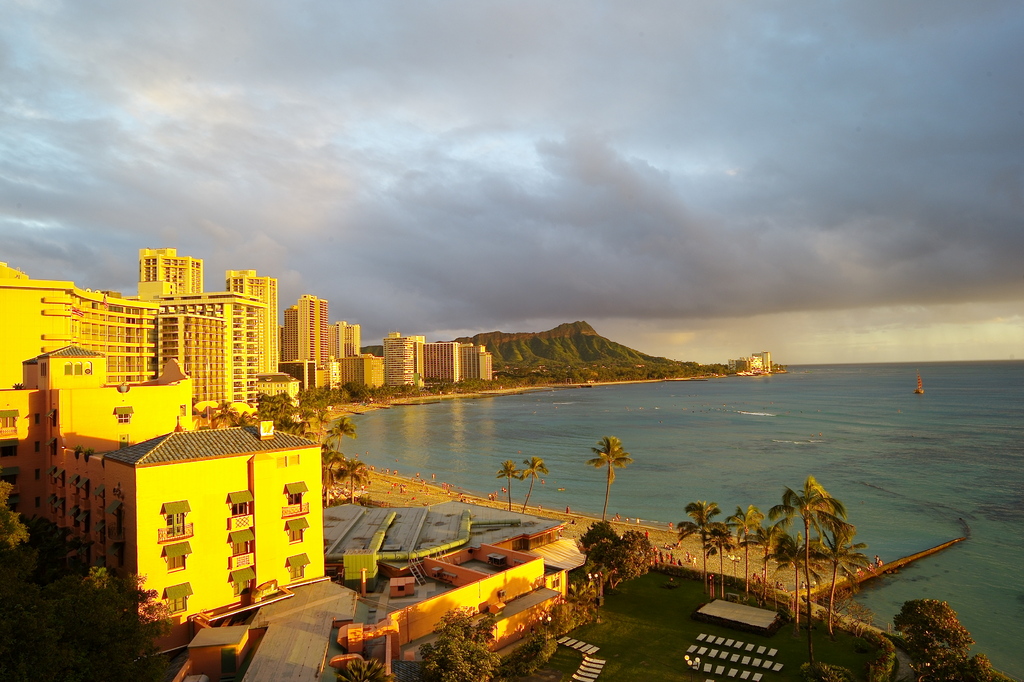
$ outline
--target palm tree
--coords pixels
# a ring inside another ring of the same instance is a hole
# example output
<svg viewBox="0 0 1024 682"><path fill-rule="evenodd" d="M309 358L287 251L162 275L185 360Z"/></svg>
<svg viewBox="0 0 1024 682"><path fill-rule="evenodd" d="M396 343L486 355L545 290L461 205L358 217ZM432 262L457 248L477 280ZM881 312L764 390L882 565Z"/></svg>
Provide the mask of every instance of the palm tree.
<svg viewBox="0 0 1024 682"><path fill-rule="evenodd" d="M867 543L853 543L853 538L856 532L855 527L851 524L843 524L825 534L820 550L822 558L832 566L832 573L828 611L828 627L830 636L834 637L834 604L837 581L840 572L844 577L853 576L858 569L867 568L870 564L868 557L857 550L867 548Z"/></svg>
<svg viewBox="0 0 1024 682"><path fill-rule="evenodd" d="M624 468L633 462L630 453L624 451L620 440L613 436L605 436L598 442L598 446L591 448L592 453L598 456L587 461L586 464L597 468L607 467L607 483L605 501L601 520L606 520L608 501L610 493L610 487L615 478L614 468Z"/></svg>
<svg viewBox="0 0 1024 682"><path fill-rule="evenodd" d="M708 525L707 532L707 537L709 546L708 554L718 554L720 561L720 596L724 599L724 563L725 553L733 548L734 545L732 533L727 524L722 522L713 522Z"/></svg>
<svg viewBox="0 0 1024 682"><path fill-rule="evenodd" d="M342 468L347 460L341 452L328 448L321 448L322 470L322 484L323 506L328 506L329 500L329 490L332 484L336 482L340 477L340 472Z"/></svg>
<svg viewBox="0 0 1024 682"><path fill-rule="evenodd" d="M350 661L345 669L337 671L336 675L338 682L394 682L395 676L386 672L386 668L378 659L358 660Z"/></svg>
<svg viewBox="0 0 1024 682"><path fill-rule="evenodd" d="M354 494L357 485L361 485L369 480L369 470L365 463L355 458L348 458L344 460L339 473L340 478L349 480L350 498L350 502L354 503Z"/></svg>
<svg viewBox="0 0 1024 682"><path fill-rule="evenodd" d="M227 401L222 401L215 411L211 414L207 411L209 421L211 428L218 429L231 424L235 416L231 403Z"/></svg>
<svg viewBox="0 0 1024 682"><path fill-rule="evenodd" d="M745 513L739 505L735 513L726 519L726 523L735 529L737 545L744 548L745 558L745 594L749 596L749 546L758 544L755 534L756 530L761 528L761 524L764 519L764 515L755 505L749 505Z"/></svg>
<svg viewBox="0 0 1024 682"><path fill-rule="evenodd" d="M546 475L549 473L543 459L535 456L527 460L523 460L524 465L526 465L524 469L520 471L520 478L523 480L530 477L530 487L523 506L523 512L525 514L535 481L541 474Z"/></svg>
<svg viewBox="0 0 1024 682"><path fill-rule="evenodd" d="M701 542L703 558L703 565L702 574L705 585L705 591L707 591L707 577L706 562L708 550L708 528L713 517L722 513L716 502L696 501L688 504L685 508L687 515L691 517L693 521L678 522L678 539L682 540L691 535L699 533Z"/></svg>
<svg viewBox="0 0 1024 682"><path fill-rule="evenodd" d="M766 526L760 526L755 530L751 542L762 547L763 557L763 585L764 589L763 600L767 603L768 579L768 570L769 560L781 539L788 534L785 532L786 521L782 521ZM775 588L772 588L773 594L776 594Z"/></svg>
<svg viewBox="0 0 1024 682"><path fill-rule="evenodd" d="M502 463L502 468L498 470L496 478L507 477L508 507L509 511L512 512L512 500L511 481L513 477L517 478L521 476L521 472L516 467L515 463L511 460L507 460Z"/></svg>
<svg viewBox="0 0 1024 682"><path fill-rule="evenodd" d="M771 508L769 515L771 519L783 518L792 519L798 516L802 519L804 530L804 564L807 594L808 647L809 663L814 664L811 614L812 614L810 572L811 566L810 533L812 526L820 539L823 529L835 528L846 519L846 509L842 502L830 495L816 480L813 476L808 476L801 491L795 491L787 487L782 495L782 503Z"/></svg>
<svg viewBox="0 0 1024 682"><path fill-rule="evenodd" d="M342 416L333 422L330 428L327 432L325 442L334 446L337 450L341 451L343 438L348 437L353 439L357 438L355 423L347 416Z"/></svg>
<svg viewBox="0 0 1024 682"><path fill-rule="evenodd" d="M784 532L778 537L770 558L776 563L776 572L790 569L794 570L794 587L793 591L794 599L791 604L794 618L794 637L799 637L799 626L800 618L798 597L799 593L799 570L801 563L801 551L800 547L801 541L799 533L796 537Z"/></svg>

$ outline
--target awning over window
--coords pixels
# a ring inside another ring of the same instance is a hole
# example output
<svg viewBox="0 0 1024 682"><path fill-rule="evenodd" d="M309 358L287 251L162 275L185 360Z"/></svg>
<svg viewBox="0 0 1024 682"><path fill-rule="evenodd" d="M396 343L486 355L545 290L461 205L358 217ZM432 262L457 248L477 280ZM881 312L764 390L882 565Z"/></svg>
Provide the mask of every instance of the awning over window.
<svg viewBox="0 0 1024 682"><path fill-rule="evenodd" d="M0 447L13 447L18 445L19 441L18 439L5 439L0 441Z"/></svg>
<svg viewBox="0 0 1024 682"><path fill-rule="evenodd" d="M254 498L249 490L229 493L229 499L231 504L238 504L252 502Z"/></svg>
<svg viewBox="0 0 1024 682"><path fill-rule="evenodd" d="M105 520L101 520L95 524L94 525L94 532L98 533L102 532L105 528Z"/></svg>
<svg viewBox="0 0 1024 682"><path fill-rule="evenodd" d="M16 466L10 467L3 467L0 471L0 475L6 476L11 475L16 475L20 473L20 468Z"/></svg>
<svg viewBox="0 0 1024 682"><path fill-rule="evenodd" d="M252 567L248 567L230 573L230 582L236 583L240 583L255 579L256 573Z"/></svg>
<svg viewBox="0 0 1024 682"><path fill-rule="evenodd" d="M122 506L122 502L119 500L114 500L105 508L105 513L110 514L114 513Z"/></svg>
<svg viewBox="0 0 1024 682"><path fill-rule="evenodd" d="M180 514L187 513L191 511L188 501L176 501L178 502L163 503L161 510L161 514L165 515Z"/></svg>
<svg viewBox="0 0 1024 682"><path fill-rule="evenodd" d="M188 541L165 546L165 557L173 557L186 556L192 554L190 544Z"/></svg>
<svg viewBox="0 0 1024 682"><path fill-rule="evenodd" d="M171 586L170 586L165 589L165 599L181 599L193 595L194 593L189 582Z"/></svg>
<svg viewBox="0 0 1024 682"><path fill-rule="evenodd" d="M303 517L286 521L286 526L288 530L293 532L297 531L304 530L309 527L309 523L307 519Z"/></svg>
<svg viewBox="0 0 1024 682"><path fill-rule="evenodd" d="M252 529L243 529L245 530L234 531L229 534L230 542L235 543L240 543L254 540L254 534Z"/></svg>
<svg viewBox="0 0 1024 682"><path fill-rule="evenodd" d="M105 484L101 484L95 488L94 491L94 495L99 496L100 496L104 493L105 489Z"/></svg>
<svg viewBox="0 0 1024 682"><path fill-rule="evenodd" d="M77 504L70 509L69 514L72 516L78 517L77 516L80 510L80 508Z"/></svg>
<svg viewBox="0 0 1024 682"><path fill-rule="evenodd" d="M54 475L57 470L57 466L55 465L51 465L47 470L47 474L50 475Z"/></svg>
<svg viewBox="0 0 1024 682"><path fill-rule="evenodd" d="M53 408L47 412L47 417L51 417L57 412L57 408Z"/></svg>
<svg viewBox="0 0 1024 682"><path fill-rule="evenodd" d="M301 554L286 558L286 566L291 567L305 566L311 563L306 553Z"/></svg>
<svg viewBox="0 0 1024 682"><path fill-rule="evenodd" d="M285 488L288 494L296 494L308 492L308 487L305 482L301 481L299 482L286 484Z"/></svg>
<svg viewBox="0 0 1024 682"><path fill-rule="evenodd" d="M58 499L56 494L52 494L47 498L48 504L53 505L55 505Z"/></svg>
<svg viewBox="0 0 1024 682"><path fill-rule="evenodd" d="M80 477L77 473L69 480L69 484L73 486L76 485Z"/></svg>
<svg viewBox="0 0 1024 682"><path fill-rule="evenodd" d="M132 406L123 406L121 407L114 407L114 415L132 415L134 411Z"/></svg>
<svg viewBox="0 0 1024 682"><path fill-rule="evenodd" d="M56 442L57 438L58 437L51 437L47 442L47 444L48 446L53 444Z"/></svg>
<svg viewBox="0 0 1024 682"><path fill-rule="evenodd" d="M78 489L79 488L83 488L87 486L89 482L89 479L83 476L84 477L81 477L77 484Z"/></svg>
<svg viewBox="0 0 1024 682"><path fill-rule="evenodd" d="M109 547L108 553L120 556L123 555L125 542L115 542Z"/></svg>
<svg viewBox="0 0 1024 682"><path fill-rule="evenodd" d="M58 467L57 468L54 473L54 477L58 477L64 474L65 470L64 468Z"/></svg>
<svg viewBox="0 0 1024 682"><path fill-rule="evenodd" d="M81 510L77 516L77 518L80 522L83 521L88 518L89 512L90 514L89 510Z"/></svg>
<svg viewBox="0 0 1024 682"><path fill-rule="evenodd" d="M16 409L12 410L0 410L0 418L15 418L19 417L19 411Z"/></svg>

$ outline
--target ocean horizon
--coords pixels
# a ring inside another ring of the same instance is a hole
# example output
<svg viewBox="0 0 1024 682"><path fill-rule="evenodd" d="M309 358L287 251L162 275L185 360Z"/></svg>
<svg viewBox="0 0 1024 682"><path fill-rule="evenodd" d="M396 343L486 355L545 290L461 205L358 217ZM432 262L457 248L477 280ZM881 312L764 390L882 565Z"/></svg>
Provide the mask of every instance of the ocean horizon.
<svg viewBox="0 0 1024 682"><path fill-rule="evenodd" d="M1024 590L1017 580L1024 553L1024 360L791 366L786 374L690 381L603 385L394 407L355 416L359 437L344 447L372 465L451 484L469 493L500 493L505 481L495 476L503 461L543 457L551 473L535 486L530 503L600 516L605 492L604 472L584 465L601 436L617 435L635 462L617 471L608 512L658 525L685 519L684 506L694 500L716 501L727 517L739 506L756 505L764 511L780 501L784 487L798 488L810 474L845 504L867 554L891 561L966 534L970 539L866 587L856 599L874 611L876 625L884 627L907 599L932 598L948 601L977 641L975 651L987 654L997 668L1020 679L1024 675L1017 649L1024 634ZM528 484L513 482L513 499L522 503ZM919 369L926 393L913 394Z"/></svg>

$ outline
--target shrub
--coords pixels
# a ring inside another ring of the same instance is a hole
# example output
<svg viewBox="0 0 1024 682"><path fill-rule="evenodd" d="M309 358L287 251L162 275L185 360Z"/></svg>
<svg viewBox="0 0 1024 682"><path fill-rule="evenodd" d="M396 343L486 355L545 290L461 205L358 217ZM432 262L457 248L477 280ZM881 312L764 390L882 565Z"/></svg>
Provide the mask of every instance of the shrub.
<svg viewBox="0 0 1024 682"><path fill-rule="evenodd" d="M855 678L853 674L849 669L839 666L817 662L815 663L805 663L800 667L801 677L804 682L855 682Z"/></svg>
<svg viewBox="0 0 1024 682"><path fill-rule="evenodd" d="M503 657L499 666L495 679L500 680L513 680L530 675L547 662L557 649L557 642L543 633L532 633L525 638L522 644L507 656Z"/></svg>
<svg viewBox="0 0 1024 682"><path fill-rule="evenodd" d="M863 634L863 639L879 648L879 654L877 658L867 663L868 682L887 682L891 680L896 667L896 649L892 641L887 637L873 630L868 630Z"/></svg>

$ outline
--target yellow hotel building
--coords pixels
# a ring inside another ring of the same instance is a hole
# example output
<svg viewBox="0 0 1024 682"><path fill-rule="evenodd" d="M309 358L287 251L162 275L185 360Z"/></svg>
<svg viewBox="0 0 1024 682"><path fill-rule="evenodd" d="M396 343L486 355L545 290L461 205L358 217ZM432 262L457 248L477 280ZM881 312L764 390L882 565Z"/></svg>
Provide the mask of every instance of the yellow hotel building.
<svg viewBox="0 0 1024 682"><path fill-rule="evenodd" d="M72 344L105 355L110 383L149 381L157 374L156 355L155 322L158 306L154 303L127 299L114 292L82 290L69 281L35 280L4 263L0 263L0 317L6 331L0 335L0 387L11 387L22 380L20 368L23 360Z"/></svg>
<svg viewBox="0 0 1024 682"><path fill-rule="evenodd" d="M203 623L222 612L238 608L324 574L319 445L297 437L255 428L191 431L191 381L170 361L158 380L133 384L107 381L105 356L74 345L36 356L23 363L22 389L0 389L0 475L15 486L10 503L15 512L47 518L88 542L81 557L86 563L144 576L146 588L155 590L172 610L173 630L161 645L170 648L186 645L194 632L193 619Z"/></svg>

